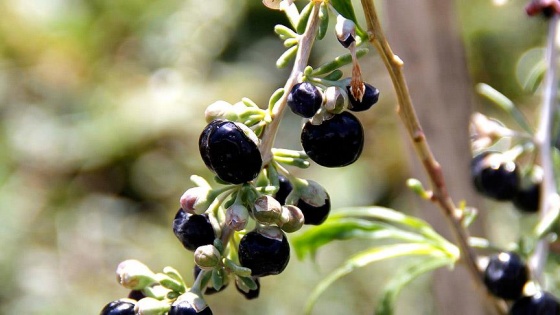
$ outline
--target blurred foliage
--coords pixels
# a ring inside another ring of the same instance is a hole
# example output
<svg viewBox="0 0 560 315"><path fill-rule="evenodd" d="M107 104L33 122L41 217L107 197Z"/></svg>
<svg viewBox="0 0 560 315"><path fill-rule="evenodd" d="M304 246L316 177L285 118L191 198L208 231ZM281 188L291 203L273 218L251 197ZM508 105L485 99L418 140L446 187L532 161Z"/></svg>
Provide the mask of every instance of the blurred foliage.
<svg viewBox="0 0 560 315"><path fill-rule="evenodd" d="M115 265L127 258L138 258L157 270L171 264L191 280L192 254L184 250L171 233L170 223L178 207L178 197L192 184L187 180L192 173L210 177L198 155L197 138L205 123L203 117L204 107L220 98L233 103L246 96L264 105L271 93L284 82L288 72L276 70L274 63L283 45L273 37L272 26L285 20L282 14L264 8L259 1L247 0L170 0L150 2L138 0L7 0L0 2L0 183L0 312L4 314L96 314L106 302L128 295L114 280ZM368 80L384 91L381 103L371 112L359 115L367 131L367 144L362 160L349 168L332 170L313 167L298 174L322 183L330 193L335 206L398 204L406 175L406 157L395 116L392 88L377 56L372 56L363 65ZM545 22L524 17L522 1L511 1L499 8L488 0L458 1L473 81L487 82L514 100L530 105L536 101L525 94L515 80L515 63L524 51L543 43ZM293 261L283 275L264 280L260 299L248 303L232 289L207 300L216 314L299 314L310 291L322 276L321 271L330 270L366 243L356 242L318 253L316 263ZM330 290L316 308L318 313L371 314L371 300L381 288L371 283L388 280L383 273L372 278L370 269L340 280L338 288ZM286 114L277 146L298 148L299 118ZM399 308L402 313L431 313L425 295L403 293L410 303ZM332 37L318 43L312 59L317 64L341 53ZM393 263L375 266L376 270L393 269ZM279 299L287 303L270 303Z"/></svg>

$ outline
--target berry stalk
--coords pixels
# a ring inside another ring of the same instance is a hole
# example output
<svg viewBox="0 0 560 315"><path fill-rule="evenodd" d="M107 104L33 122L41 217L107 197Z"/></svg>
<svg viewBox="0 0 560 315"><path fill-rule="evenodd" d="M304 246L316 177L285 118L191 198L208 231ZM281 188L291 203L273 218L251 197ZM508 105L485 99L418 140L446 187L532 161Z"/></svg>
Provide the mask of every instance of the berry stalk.
<svg viewBox="0 0 560 315"><path fill-rule="evenodd" d="M300 36L298 44L298 49L293 68L289 77L286 82L283 95L273 107L270 114L271 118L270 124L268 124L263 133L261 147L261 153L263 156L263 165L267 165L272 160L272 154L271 150L284 112L286 108L289 92L298 81L299 77L303 72L308 63L309 56L317 33L319 22L318 18L320 9L320 2L315 2L312 9L305 32Z"/></svg>
<svg viewBox="0 0 560 315"><path fill-rule="evenodd" d="M538 160L542 168L544 174L540 198L541 202L539 206L539 214L541 221L547 221L547 217L555 211L558 212L559 200L556 184L554 180L554 173L552 157L552 142L551 135L557 97L558 82L557 67L557 47L559 40L557 34L559 23L559 14L554 14L550 19L547 40L546 61L548 65L546 74L544 80L543 96L539 121L538 128L534 137L534 142L537 146ZM532 256L529 261L530 268L535 279L540 281L548 252L548 245L546 239L541 239L536 246Z"/></svg>
<svg viewBox="0 0 560 315"><path fill-rule="evenodd" d="M404 65L403 61L393 53L382 29L372 0L360 0L366 19L369 41L378 51L391 77L398 101L398 113L413 143L416 154L421 161L430 179L433 189L432 201L438 204L451 227L461 252L461 260L468 270L479 288L485 288L483 278L477 264L477 255L469 245L469 233L462 224L462 213L458 211L447 189L441 167L434 156L416 114L402 69ZM497 313L506 314L506 304L502 301L492 299Z"/></svg>

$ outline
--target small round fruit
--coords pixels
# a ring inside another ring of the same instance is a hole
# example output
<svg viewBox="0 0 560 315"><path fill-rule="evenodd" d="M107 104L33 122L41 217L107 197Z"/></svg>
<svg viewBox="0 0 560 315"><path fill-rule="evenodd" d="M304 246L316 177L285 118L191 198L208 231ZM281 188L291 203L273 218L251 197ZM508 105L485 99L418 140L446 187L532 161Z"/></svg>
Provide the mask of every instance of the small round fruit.
<svg viewBox="0 0 560 315"><path fill-rule="evenodd" d="M490 257L488 265L485 270L484 275L484 282L489 292L498 297L511 300L518 299L522 295L524 286L528 280L528 269L525 263L517 254L509 252L501 252Z"/></svg>
<svg viewBox="0 0 560 315"><path fill-rule="evenodd" d="M135 315L135 313L134 309L135 305L133 301L129 301L121 299L122 300L119 300L113 301L107 304L102 310L100 314L101 315Z"/></svg>
<svg viewBox="0 0 560 315"><path fill-rule="evenodd" d="M534 183L526 187L520 188L513 198L513 203L516 207L518 209L522 211L530 213L534 213L538 211L540 202L540 197L541 183Z"/></svg>
<svg viewBox="0 0 560 315"><path fill-rule="evenodd" d="M305 118L310 118L314 116L321 106L323 101L323 97L321 93L317 87L312 84L308 82L302 82L294 85L290 92L288 96L287 103L293 113L294 113Z"/></svg>
<svg viewBox="0 0 560 315"><path fill-rule="evenodd" d="M351 92L351 88L349 84L346 88L348 94L350 102L348 106L348 109L355 112L364 111L370 108L377 103L379 99L380 91L376 88L369 84L364 83L365 89L363 97L361 103L359 100L355 99Z"/></svg>
<svg viewBox="0 0 560 315"><path fill-rule="evenodd" d="M240 288L236 281L235 285L237 290L237 291L241 293L247 300L250 300L258 298L260 291L260 285L259 278L254 278L254 280L257 286L257 289L253 290L248 290L250 291L246 292Z"/></svg>
<svg viewBox="0 0 560 315"><path fill-rule="evenodd" d="M556 315L560 314L560 305L558 300L551 294L547 292L539 292L534 295L522 297L514 302L510 310L509 315Z"/></svg>
<svg viewBox="0 0 560 315"><path fill-rule="evenodd" d="M279 274L285 269L289 261L290 255L290 249L289 244L285 235L280 229L274 226L267 226L248 233L241 239L239 246L239 260L241 265L252 270L251 276L260 277Z"/></svg>
<svg viewBox="0 0 560 315"><path fill-rule="evenodd" d="M169 313L168 311L168 315L211 315L213 314L210 308L207 306L203 309L198 312L194 305L189 301L187 300L177 300L172 304Z"/></svg>
<svg viewBox="0 0 560 315"><path fill-rule="evenodd" d="M243 125L229 121L216 120L210 123L203 131L199 139L199 148L201 156L206 165L221 179L226 182L234 184L239 184L253 180L260 172L262 165L262 158L257 143L258 139L250 129Z"/></svg>
<svg viewBox="0 0 560 315"><path fill-rule="evenodd" d="M179 209L173 222L173 232L187 250L193 251L200 246L213 244L214 240L216 236L207 214L198 215L186 213L183 209Z"/></svg>
<svg viewBox="0 0 560 315"><path fill-rule="evenodd" d="M281 205L285 205L286 199L286 198L291 191L292 191L293 187L289 180L284 176L279 174L278 178L279 182L279 189L275 195L274 197Z"/></svg>
<svg viewBox="0 0 560 315"><path fill-rule="evenodd" d="M355 162L359 157L362 151L364 142L364 133L362 125L356 117L348 112L344 112L334 116L318 125L314 125L310 121L305 124L301 133L301 140L302 146L307 155L315 162L320 165L327 167L339 167L346 166Z"/></svg>
<svg viewBox="0 0 560 315"><path fill-rule="evenodd" d="M471 165L471 173L476 190L486 196L498 200L512 200L517 192L519 186L520 180L518 168L514 161L509 160L502 154L498 152L484 152L473 158Z"/></svg>

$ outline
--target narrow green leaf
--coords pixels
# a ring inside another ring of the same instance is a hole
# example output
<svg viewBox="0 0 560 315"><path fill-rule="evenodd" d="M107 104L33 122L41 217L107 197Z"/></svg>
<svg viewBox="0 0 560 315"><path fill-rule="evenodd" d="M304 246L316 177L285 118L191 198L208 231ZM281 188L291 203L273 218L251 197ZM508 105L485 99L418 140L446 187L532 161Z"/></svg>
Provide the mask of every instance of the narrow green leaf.
<svg viewBox="0 0 560 315"><path fill-rule="evenodd" d="M425 238L417 234L395 228L396 227L380 222L374 222L367 220L356 218L347 218L343 217L341 218L329 219L319 226L307 230L292 238L292 245L299 259L303 259L308 255L313 257L319 248L334 241L360 238L361 239L371 239L375 240L390 239L411 242L427 242Z"/></svg>
<svg viewBox="0 0 560 315"><path fill-rule="evenodd" d="M323 75L341 67L350 64L352 61L352 57L350 53L348 53L337 57L333 60L324 64L313 70L312 74L315 76ZM366 48L359 48L356 53L359 58L365 55L370 51Z"/></svg>
<svg viewBox="0 0 560 315"><path fill-rule="evenodd" d="M296 30L298 34L302 34L304 33L307 26L308 21L314 5L314 2L309 2L302 10L300 14L300 17L298 23L296 27Z"/></svg>
<svg viewBox="0 0 560 315"><path fill-rule="evenodd" d="M357 269L378 261L401 256L418 255L428 255L438 257L443 257L447 255L441 251L441 250L429 244L417 243L411 244L400 244L388 245L372 248L357 254L350 258L341 266L336 269L321 281L315 288L311 294L306 304L305 310L305 314L310 314L311 311L319 296L332 284L337 280Z"/></svg>
<svg viewBox="0 0 560 315"><path fill-rule="evenodd" d="M343 73L340 69L336 69L324 77L325 80L334 81L336 81L342 78L343 74Z"/></svg>
<svg viewBox="0 0 560 315"><path fill-rule="evenodd" d="M298 49L297 45L288 49L280 56L276 62L276 63L277 68L283 68L287 66L289 62L293 60L295 57Z"/></svg>
<svg viewBox="0 0 560 315"><path fill-rule="evenodd" d="M321 40L322 39L324 38L327 32L329 23L329 13L328 6L326 2L323 2L320 6L319 17L320 21L318 30L317 39Z"/></svg>
<svg viewBox="0 0 560 315"><path fill-rule="evenodd" d="M385 287L381 298L377 305L375 312L376 315L392 315L394 311L398 295L399 295L400 291L412 281L424 273L437 269L444 266L453 264L454 262L447 257L434 257L407 267L403 270L398 271L397 273Z"/></svg>
<svg viewBox="0 0 560 315"><path fill-rule="evenodd" d="M521 127L530 134L534 133L532 129L524 116L510 99L492 87L484 83L478 83L475 88L478 94L485 97L491 101L500 108L512 116L512 117L518 124Z"/></svg>
<svg viewBox="0 0 560 315"><path fill-rule="evenodd" d="M293 30L283 25L279 24L274 27L274 32L278 35L279 35L282 40L288 39L289 38L293 38L297 37L297 35Z"/></svg>

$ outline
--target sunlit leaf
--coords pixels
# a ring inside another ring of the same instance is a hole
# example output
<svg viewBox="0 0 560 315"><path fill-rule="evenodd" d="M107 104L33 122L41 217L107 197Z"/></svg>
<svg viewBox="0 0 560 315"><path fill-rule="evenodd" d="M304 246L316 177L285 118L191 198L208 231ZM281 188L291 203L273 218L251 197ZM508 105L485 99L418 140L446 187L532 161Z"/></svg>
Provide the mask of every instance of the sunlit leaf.
<svg viewBox="0 0 560 315"><path fill-rule="evenodd" d="M426 255L437 257L447 257L447 255L439 249L429 244L421 243L414 243L410 244L398 244L388 245L372 248L357 254L350 258L341 266L336 269L321 281L315 288L308 299L305 309L305 314L310 314L311 311L319 296L332 284L337 280L359 268L366 266L372 263L387 259L401 256Z"/></svg>
<svg viewBox="0 0 560 315"><path fill-rule="evenodd" d="M374 222L367 220L356 218L341 218L329 219L321 225L305 231L292 239L292 245L299 259L303 259L308 255L313 256L320 247L337 240L345 240L358 238L379 240L384 239L392 239L410 242L426 242L426 239L419 235L407 231L401 230L382 222Z"/></svg>
<svg viewBox="0 0 560 315"><path fill-rule="evenodd" d="M393 315L396 304L397 298L401 290L416 278L425 273L439 268L445 266L453 264L453 261L446 257L434 257L407 267L405 269L397 271L396 275L392 277L391 281L385 286L380 300L377 305L375 312L376 315Z"/></svg>
<svg viewBox="0 0 560 315"><path fill-rule="evenodd" d="M367 34L359 25L352 4L352 0L331 0L330 2L337 12L346 18L352 20L356 25L356 34L362 38L367 38Z"/></svg>

